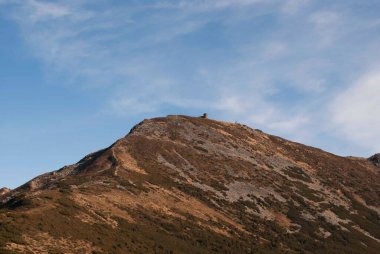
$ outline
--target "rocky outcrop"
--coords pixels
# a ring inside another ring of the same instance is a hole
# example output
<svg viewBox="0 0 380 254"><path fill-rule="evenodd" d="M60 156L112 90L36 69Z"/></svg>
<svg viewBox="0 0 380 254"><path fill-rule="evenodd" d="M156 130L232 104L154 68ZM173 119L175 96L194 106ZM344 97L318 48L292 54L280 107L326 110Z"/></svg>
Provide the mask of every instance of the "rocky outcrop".
<svg viewBox="0 0 380 254"><path fill-rule="evenodd" d="M378 153L374 155L369 158L367 159L372 162L375 166L380 168L380 153Z"/></svg>
<svg viewBox="0 0 380 254"><path fill-rule="evenodd" d="M1 188L0 191L0 196L4 195L10 192L11 190L9 188L3 187L5 188Z"/></svg>

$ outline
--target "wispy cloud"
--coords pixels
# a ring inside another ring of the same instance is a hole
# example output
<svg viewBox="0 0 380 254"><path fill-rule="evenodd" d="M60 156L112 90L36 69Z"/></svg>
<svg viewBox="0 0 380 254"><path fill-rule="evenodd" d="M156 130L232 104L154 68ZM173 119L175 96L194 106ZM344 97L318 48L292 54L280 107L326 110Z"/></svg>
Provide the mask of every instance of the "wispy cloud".
<svg viewBox="0 0 380 254"><path fill-rule="evenodd" d="M318 35L319 39L318 43L322 46L328 46L335 42L338 37L342 31L341 30L342 21L343 17L338 13L334 11L317 11L310 16L309 20L314 26L315 31Z"/></svg>
<svg viewBox="0 0 380 254"><path fill-rule="evenodd" d="M347 126L377 126L370 118L352 118L348 112L357 109L362 112L370 107L360 102L366 96L373 98L375 94L359 92L359 83L372 83L364 78L348 88L351 78L365 74L371 66L376 65L380 56L378 28L379 18L377 14L365 16L350 5L354 2L322 4L318 1L308 0L265 1L261 0L235 0L153 1L132 1L111 6L105 1L43 1L35 0L19 1L0 1L4 7L8 5L9 15L19 26L29 50L45 67L45 74L57 84L73 89L98 89L104 101L104 112L131 115L141 115L152 112L160 114L167 108L175 110L209 111L230 120L240 120L292 138L302 132L311 134L304 136L316 140L322 132L335 125L336 137L345 137L355 144L376 148L371 141L375 132L374 128L367 128L364 137L350 138L348 134L351 130ZM355 103L349 104L349 97L357 98ZM328 120L323 116L331 113L333 118ZM378 104L371 104L373 108L378 108ZM359 35L366 40L358 39Z"/></svg>
<svg viewBox="0 0 380 254"><path fill-rule="evenodd" d="M168 2L158 3L156 6L164 7L169 8L167 7L183 9L187 11L196 12L215 11L231 7L244 7L265 2L266 1L260 0L220 0L216 1L210 0L198 0L188 1L184 0L186 1Z"/></svg>
<svg viewBox="0 0 380 254"><path fill-rule="evenodd" d="M303 8L310 4L311 0L289 0L283 2L282 10L284 13L293 15L295 14Z"/></svg>
<svg viewBox="0 0 380 254"><path fill-rule="evenodd" d="M378 112L380 112L380 69L376 70L365 74L346 89L338 94L331 103L331 118L335 128L335 131L345 139L350 140L363 147L369 147L372 152L380 152L380 137L379 133L380 127L380 119L378 116Z"/></svg>
<svg viewBox="0 0 380 254"><path fill-rule="evenodd" d="M288 53L288 46L283 42L279 42L273 41L266 45L265 46L263 52L262 57L267 60L271 60L280 57L282 57Z"/></svg>
<svg viewBox="0 0 380 254"><path fill-rule="evenodd" d="M70 10L64 6L51 3L43 3L33 0L28 0L29 7L33 9L30 13L29 20L33 22L43 21L46 20L60 18L66 16L70 14Z"/></svg>

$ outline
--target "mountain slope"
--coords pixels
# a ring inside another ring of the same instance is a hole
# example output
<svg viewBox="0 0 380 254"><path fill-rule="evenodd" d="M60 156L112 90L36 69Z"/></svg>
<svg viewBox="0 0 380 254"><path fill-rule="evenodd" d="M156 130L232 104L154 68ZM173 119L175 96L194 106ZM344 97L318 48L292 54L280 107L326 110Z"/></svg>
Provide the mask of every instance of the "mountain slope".
<svg viewBox="0 0 380 254"><path fill-rule="evenodd" d="M0 253L301 253L377 253L380 246L380 175L375 156L371 159L339 157L315 148L285 140L242 125L185 116L169 116L146 120L135 126L128 135L107 148L86 156L78 163L38 177L18 188L0 196Z"/></svg>

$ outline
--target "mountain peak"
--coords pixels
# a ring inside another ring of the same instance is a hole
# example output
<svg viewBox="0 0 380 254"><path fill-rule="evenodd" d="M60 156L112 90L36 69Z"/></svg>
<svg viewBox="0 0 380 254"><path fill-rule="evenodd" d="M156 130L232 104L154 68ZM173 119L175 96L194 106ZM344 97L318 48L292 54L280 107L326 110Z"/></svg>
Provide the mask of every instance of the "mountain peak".
<svg viewBox="0 0 380 254"><path fill-rule="evenodd" d="M193 131L197 128L215 128L218 124L219 127L224 126L230 126L235 124L214 120L212 120L207 117L199 116L201 117L194 117L183 115L169 115L165 117L161 117L146 119L133 127L127 137L131 134L137 134L152 135L156 137L161 137L160 135L168 137L175 132L185 128L190 131ZM188 127L193 126L190 128Z"/></svg>

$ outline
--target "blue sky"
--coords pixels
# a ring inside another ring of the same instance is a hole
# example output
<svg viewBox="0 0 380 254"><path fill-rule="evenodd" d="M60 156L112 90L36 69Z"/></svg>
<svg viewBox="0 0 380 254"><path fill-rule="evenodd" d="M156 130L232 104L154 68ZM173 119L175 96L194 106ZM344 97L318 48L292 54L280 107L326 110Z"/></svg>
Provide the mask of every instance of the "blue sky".
<svg viewBox="0 0 380 254"><path fill-rule="evenodd" d="M211 118L230 121L237 121L273 134L321 148L340 155L368 156L380 150L380 0L345 1L301 0L233 0L143 1L70 0L60 1L22 0L0 0L0 186L16 187L34 176L77 161L86 154L107 146L127 133L133 125L145 118L170 114L198 115L207 111Z"/></svg>

